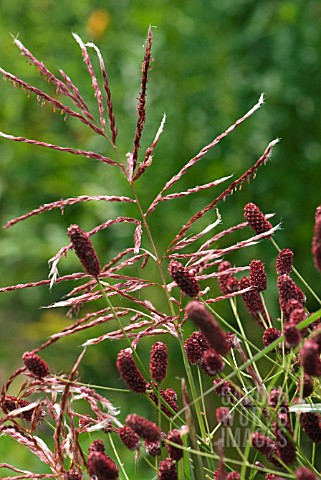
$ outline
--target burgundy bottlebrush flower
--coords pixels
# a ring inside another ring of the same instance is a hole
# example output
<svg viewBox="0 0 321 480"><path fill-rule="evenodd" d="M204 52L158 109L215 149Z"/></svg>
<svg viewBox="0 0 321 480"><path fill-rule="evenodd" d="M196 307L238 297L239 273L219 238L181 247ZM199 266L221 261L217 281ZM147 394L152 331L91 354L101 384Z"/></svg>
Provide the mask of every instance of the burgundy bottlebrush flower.
<svg viewBox="0 0 321 480"><path fill-rule="evenodd" d="M117 466L113 460L106 454L102 452L96 451L91 451L88 455L88 460L87 465L88 471L91 476L96 476L100 480L110 480L117 479L119 475L119 470Z"/></svg>
<svg viewBox="0 0 321 480"><path fill-rule="evenodd" d="M161 439L161 432L158 426L154 423L136 414L131 414L126 417L126 422L127 426L131 427L139 436L145 440L150 441L155 441Z"/></svg>
<svg viewBox="0 0 321 480"><path fill-rule="evenodd" d="M306 374L304 374L303 377L302 396L305 398L309 396L313 393L314 389L314 379L310 376ZM300 394L301 390L301 382L302 378L300 376L298 383L298 391Z"/></svg>
<svg viewBox="0 0 321 480"><path fill-rule="evenodd" d="M236 277L232 276L234 277L229 278L226 283L226 287L227 293L234 293L239 291L240 290L240 286L239 281Z"/></svg>
<svg viewBox="0 0 321 480"><path fill-rule="evenodd" d="M276 442L271 439L258 431L254 431L251 436L251 442L253 447L257 450L270 461L277 466L279 466L279 462L275 459L276 449Z"/></svg>
<svg viewBox="0 0 321 480"><path fill-rule="evenodd" d="M188 360L192 365L201 364L203 360L203 349L200 343L198 338L193 334L198 333L202 334L199 332L195 332L188 338L187 338L184 344L184 349Z"/></svg>
<svg viewBox="0 0 321 480"><path fill-rule="evenodd" d="M196 325L200 329L211 348L221 355L224 355L228 353L230 349L230 346L226 340L224 331L221 328L216 321L213 315L210 314L204 305L200 302L196 301L192 301L186 306L185 310L187 315Z"/></svg>
<svg viewBox="0 0 321 480"><path fill-rule="evenodd" d="M295 472L295 479L298 480L318 480L319 478L318 476L306 467L299 467Z"/></svg>
<svg viewBox="0 0 321 480"><path fill-rule="evenodd" d="M309 375L318 375L321 370L321 364L318 345L314 340L306 340L303 345L300 352L301 361L304 372Z"/></svg>
<svg viewBox="0 0 321 480"><path fill-rule="evenodd" d="M146 391L146 387L147 383L143 377L136 364L132 356L131 349L129 348L119 352L117 359L116 365L119 372L122 378L130 390L139 393L143 393Z"/></svg>
<svg viewBox="0 0 321 480"><path fill-rule="evenodd" d="M321 327L317 326L318 327L314 330L313 341L318 345L319 353L321 353ZM311 325L310 326L311 328Z"/></svg>
<svg viewBox="0 0 321 480"><path fill-rule="evenodd" d="M139 449L141 443L140 438L134 430L130 427L126 425L118 429L118 433L119 437L125 446L130 450L135 450Z"/></svg>
<svg viewBox="0 0 321 480"><path fill-rule="evenodd" d="M183 456L184 453L183 449L177 447L168 443L166 443L166 447L168 451L169 455L172 460L176 461L180 460ZM176 444L180 446L183 446L183 442L181 438L180 432L176 429L174 429L167 433L167 440Z"/></svg>
<svg viewBox="0 0 321 480"><path fill-rule="evenodd" d="M293 310L298 309L304 309L303 304L298 300L294 298L292 298L286 302L285 307L285 312L289 318Z"/></svg>
<svg viewBox="0 0 321 480"><path fill-rule="evenodd" d="M303 430L309 438L313 443L321 443L321 415L316 412L302 412L300 416L300 420L301 424Z"/></svg>
<svg viewBox="0 0 321 480"><path fill-rule="evenodd" d="M263 322L261 321L261 315L266 322L267 320L266 313L262 301L261 297L257 289L253 285L249 277L243 277L240 281L240 289L242 290L247 288L252 287L252 289L246 292L242 293L242 297L246 307L248 311L252 318L256 321L258 325L264 328Z"/></svg>
<svg viewBox="0 0 321 480"><path fill-rule="evenodd" d="M88 274L97 277L100 272L100 264L96 253L94 249L87 233L82 230L78 225L71 225L68 229L68 235L71 241L74 250L83 266Z"/></svg>
<svg viewBox="0 0 321 480"><path fill-rule="evenodd" d="M227 474L226 479L227 480L240 480L240 473L233 471L235 472L231 472Z"/></svg>
<svg viewBox="0 0 321 480"><path fill-rule="evenodd" d="M165 401L172 409L175 412L179 411L178 410L177 399L177 395L175 391L173 389L169 388L165 390L161 389L160 390L160 395ZM162 403L161 404L161 410L169 417L173 417L173 413ZM148 393L148 395L157 406L159 401L159 400L157 395L152 391ZM151 387L148 384L147 388Z"/></svg>
<svg viewBox="0 0 321 480"><path fill-rule="evenodd" d="M89 452L97 451L98 452L105 452L105 446L102 440L98 439L97 439L90 444L89 448Z"/></svg>
<svg viewBox="0 0 321 480"><path fill-rule="evenodd" d="M262 291L266 290L267 286L267 280L264 265L262 261L260 260L252 260L250 264L250 279L252 284L259 292Z"/></svg>
<svg viewBox="0 0 321 480"><path fill-rule="evenodd" d="M273 327L269 327L271 328L266 329L263 335L262 340L265 347L269 346L271 343L281 336L281 331Z"/></svg>
<svg viewBox="0 0 321 480"><path fill-rule="evenodd" d="M50 371L48 365L41 357L36 354L32 352L25 352L22 357L23 362L27 369L36 377L41 379L49 375Z"/></svg>
<svg viewBox="0 0 321 480"><path fill-rule="evenodd" d="M168 458L165 458L167 459L161 461L159 465L158 474L158 480L177 480L178 478L176 463L172 460Z"/></svg>
<svg viewBox="0 0 321 480"><path fill-rule="evenodd" d="M299 301L303 305L305 304L306 300L305 294L302 291L291 278L287 275L283 274L278 277L278 281L279 301L281 310L286 313L286 305L289 300L294 299Z"/></svg>
<svg viewBox="0 0 321 480"><path fill-rule="evenodd" d="M229 344L231 348L235 348L236 343L237 339L237 337L235 333L233 332L226 332L225 336L226 340Z"/></svg>
<svg viewBox="0 0 321 480"><path fill-rule="evenodd" d="M194 275L192 275L179 261L172 260L168 266L168 270L171 277L176 283L182 291L182 292L192 298L196 297L200 291L200 287Z"/></svg>
<svg viewBox="0 0 321 480"><path fill-rule="evenodd" d="M168 360L168 353L167 346L163 343L159 341L155 343L152 347L150 357L150 371L151 377L155 382L159 383L165 379L167 370Z"/></svg>
<svg viewBox="0 0 321 480"><path fill-rule="evenodd" d="M203 356L204 362L202 366L205 372L206 373L211 376L222 371L223 370L225 365L223 360L221 356L213 349L207 349L206 351L205 349Z"/></svg>
<svg viewBox="0 0 321 480"><path fill-rule="evenodd" d="M233 273L221 273L233 267L229 261L221 261L218 267L218 271L220 274L218 277L218 281L221 291L223 295L230 293L227 288L227 281L233 277Z"/></svg>
<svg viewBox="0 0 321 480"><path fill-rule="evenodd" d="M77 473L76 471L72 470L70 470L64 474L64 480L83 480L84 477L83 476L81 473Z"/></svg>
<svg viewBox="0 0 321 480"><path fill-rule="evenodd" d="M266 232L272 228L271 223L266 219L264 215L256 205L252 203L247 203L244 208L244 217L250 226L256 234L260 234Z"/></svg>
<svg viewBox="0 0 321 480"><path fill-rule="evenodd" d="M312 252L314 260L315 267L320 271L321 271L321 206L318 206L316 210L315 216L314 233L312 243Z"/></svg>
<svg viewBox="0 0 321 480"><path fill-rule="evenodd" d="M279 413L277 416L277 420L274 424L274 432L276 440L277 455L287 466L291 465L295 463L296 457L296 448L292 440L293 434L288 413Z"/></svg>
<svg viewBox="0 0 321 480"><path fill-rule="evenodd" d="M216 410L216 415L217 421L223 425L224 426L232 426L233 420L233 418L230 412L229 408L225 407L218 407Z"/></svg>
<svg viewBox="0 0 321 480"><path fill-rule="evenodd" d="M290 275L291 271L292 271L293 259L294 254L293 253L290 249L286 248L286 249L281 250L278 255L276 263L276 270L278 274L278 275L287 274L285 275Z"/></svg>
<svg viewBox="0 0 321 480"><path fill-rule="evenodd" d="M300 332L297 328L296 324L292 322L288 322L284 324L284 331L283 331L285 339L285 344L287 348L293 348L297 346L300 342L302 337Z"/></svg>
<svg viewBox="0 0 321 480"><path fill-rule="evenodd" d="M145 449L147 453L148 454L154 457L161 455L161 443L158 439L157 441L145 441Z"/></svg>

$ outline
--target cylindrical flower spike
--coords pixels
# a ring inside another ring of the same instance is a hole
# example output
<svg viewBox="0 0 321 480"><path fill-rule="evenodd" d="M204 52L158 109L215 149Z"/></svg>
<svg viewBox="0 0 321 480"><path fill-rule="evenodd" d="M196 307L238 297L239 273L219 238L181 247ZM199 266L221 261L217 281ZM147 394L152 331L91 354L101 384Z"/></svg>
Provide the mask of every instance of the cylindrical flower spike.
<svg viewBox="0 0 321 480"><path fill-rule="evenodd" d="M229 408L225 407L218 407L216 410L216 415L217 421L223 425L224 426L232 426L233 420L232 414L230 412Z"/></svg>
<svg viewBox="0 0 321 480"><path fill-rule="evenodd" d="M178 411L177 399L177 395L175 391L173 389L169 388L165 390L161 389L160 390L160 395L171 408L174 412ZM169 418L173 417L173 413L162 403L161 404L161 409ZM149 396L155 404L156 405L158 405L158 397L153 391L147 394L149 395Z"/></svg>
<svg viewBox="0 0 321 480"><path fill-rule="evenodd" d="M291 438L292 438L293 434L288 414L286 413L279 413L277 416L277 420L274 424L274 432L276 439L277 456L287 465L291 465L295 463L296 457L296 448Z"/></svg>
<svg viewBox="0 0 321 480"><path fill-rule="evenodd" d="M320 271L321 271L321 206L318 206L316 210L315 217L314 233L312 243L312 252L314 260L315 267Z"/></svg>
<svg viewBox="0 0 321 480"><path fill-rule="evenodd" d="M260 234L269 231L272 227L271 223L266 219L264 215L256 205L252 203L247 203L244 208L244 216L250 226L256 234Z"/></svg>
<svg viewBox="0 0 321 480"><path fill-rule="evenodd" d="M117 466L113 460L106 454L102 452L97 451L93 451L88 453L88 461L87 465L88 471L91 476L95 476L99 479L108 479L110 480L117 479L119 475L119 470Z"/></svg>
<svg viewBox="0 0 321 480"><path fill-rule="evenodd" d="M310 376L306 374L305 373L303 377L302 394L303 398L309 397L313 392L314 390L314 379ZM300 376L298 383L298 393L302 392L301 391L301 378Z"/></svg>
<svg viewBox="0 0 321 480"><path fill-rule="evenodd" d="M270 461L277 466L279 466L279 462L275 459L276 449L276 442L271 439L260 432L258 431L254 431L251 436L251 440L252 446L268 459Z"/></svg>
<svg viewBox="0 0 321 480"><path fill-rule="evenodd" d="M71 225L68 229L68 235L71 241L72 246L86 271L91 276L98 277L100 270L100 264L96 253L89 238L88 234L81 229L78 225Z"/></svg>
<svg viewBox="0 0 321 480"><path fill-rule="evenodd" d="M321 371L321 364L318 345L314 340L306 340L303 345L300 352L301 360L303 369L305 374L312 375L319 375Z"/></svg>
<svg viewBox="0 0 321 480"><path fill-rule="evenodd" d="M184 452L182 448L178 448L168 443L166 443L166 447L168 451L169 455L172 460L176 461L180 460L183 456ZM169 431L167 435L167 440L176 444L182 447L183 446L183 442L181 438L180 432L176 429Z"/></svg>
<svg viewBox="0 0 321 480"><path fill-rule="evenodd" d="M51 374L48 365L41 357L36 354L32 352L25 352L22 357L23 363L32 374L33 375L38 378L43 378Z"/></svg>
<svg viewBox="0 0 321 480"><path fill-rule="evenodd" d="M318 476L306 467L299 467L295 472L295 479L298 480L318 480L319 478Z"/></svg>
<svg viewBox="0 0 321 480"><path fill-rule="evenodd" d="M223 370L225 365L223 360L221 356L213 349L207 349L206 351L205 349L203 356L204 362L203 366L205 373L206 373L211 376L216 374L222 371Z"/></svg>
<svg viewBox="0 0 321 480"><path fill-rule="evenodd" d="M279 301L281 310L286 313L286 307L288 300L294 299L298 301L303 305L305 304L306 300L305 294L302 291L296 284L289 276L284 274L279 276L278 279Z"/></svg>
<svg viewBox="0 0 321 480"><path fill-rule="evenodd" d="M177 480L178 478L176 463L172 460L168 458L165 458L167 459L161 461L159 465L158 474L158 480Z"/></svg>
<svg viewBox="0 0 321 480"><path fill-rule="evenodd" d="M155 457L161 455L161 444L159 440L155 441L145 441L145 449L147 453L153 457Z"/></svg>
<svg viewBox="0 0 321 480"><path fill-rule="evenodd" d="M200 291L200 287L194 275L192 275L179 261L172 260L168 266L168 270L171 277L176 283L182 291L182 292L192 298L196 297Z"/></svg>
<svg viewBox="0 0 321 480"><path fill-rule="evenodd" d="M272 342L281 336L281 331L273 327L269 327L271 328L266 329L263 335L262 340L265 347L269 346Z"/></svg>
<svg viewBox="0 0 321 480"><path fill-rule="evenodd" d="M155 343L152 347L150 357L150 372L152 380L158 383L165 379L167 370L168 360L168 355L167 346L163 343L159 341Z"/></svg>
<svg viewBox="0 0 321 480"><path fill-rule="evenodd" d="M292 271L293 259L294 254L293 253L290 249L286 248L286 249L281 250L278 255L276 263L276 270L278 274L278 275L287 274L285 275L290 275L291 271Z"/></svg>
<svg viewBox="0 0 321 480"><path fill-rule="evenodd" d="M131 414L126 417L126 422L127 426L131 427L139 436L145 440L150 441L155 441L161 439L161 432L158 426L154 423L142 417L135 414Z"/></svg>
<svg viewBox="0 0 321 480"><path fill-rule="evenodd" d="M300 420L301 424L303 430L312 442L317 444L321 443L321 415L316 412L302 412L300 416Z"/></svg>
<svg viewBox="0 0 321 480"><path fill-rule="evenodd" d="M128 426L124 426L118 429L118 434L121 440L126 447L130 450L135 450L139 449L141 443L140 438L134 430Z"/></svg>
<svg viewBox="0 0 321 480"><path fill-rule="evenodd" d="M246 307L248 311L252 318L256 321L258 325L264 328L263 322L261 321L261 315L266 322L267 320L266 313L262 301L261 297L257 289L253 285L251 279L248 277L243 277L240 281L240 289L242 290L247 288L252 287L252 289L246 292L242 293L242 297L244 301Z"/></svg>
<svg viewBox="0 0 321 480"><path fill-rule="evenodd" d="M193 365L201 364L203 360L203 350L200 344L199 340L195 335L195 333L199 333L202 334L199 332L195 332L188 338L187 338L184 344L184 348L188 361Z"/></svg>
<svg viewBox="0 0 321 480"><path fill-rule="evenodd" d="M218 282L223 295L230 293L228 290L227 285L228 280L232 278L233 277L233 273L222 273L226 270L230 269L232 266L230 262L228 261L223 261L219 264L218 268L218 272L221 273L218 278Z"/></svg>
<svg viewBox="0 0 321 480"><path fill-rule="evenodd" d="M284 324L284 330L285 344L287 348L293 348L297 346L300 342L302 337L300 332L297 328L295 323L291 322L288 322Z"/></svg>
<svg viewBox="0 0 321 480"><path fill-rule="evenodd" d="M119 372L122 378L130 390L131 390L137 393L144 393L146 390L147 383L143 377L136 364L132 356L131 350L128 348L119 352L117 359L116 365Z"/></svg>
<svg viewBox="0 0 321 480"><path fill-rule="evenodd" d="M215 319L213 315L210 314L204 305L200 302L196 301L192 301L187 305L185 310L187 315L196 325L201 331L209 344L214 350L221 355L224 355L228 353L230 349L230 346L226 340L225 333L218 324Z"/></svg>
<svg viewBox="0 0 321 480"><path fill-rule="evenodd" d="M262 291L266 290L267 286L267 280L264 265L262 261L260 260L253 260L250 264L250 279L252 284L259 292Z"/></svg>
<svg viewBox="0 0 321 480"><path fill-rule="evenodd" d="M105 452L105 447L103 441L99 439L97 439L90 444L89 448L89 452L97 451L98 452Z"/></svg>

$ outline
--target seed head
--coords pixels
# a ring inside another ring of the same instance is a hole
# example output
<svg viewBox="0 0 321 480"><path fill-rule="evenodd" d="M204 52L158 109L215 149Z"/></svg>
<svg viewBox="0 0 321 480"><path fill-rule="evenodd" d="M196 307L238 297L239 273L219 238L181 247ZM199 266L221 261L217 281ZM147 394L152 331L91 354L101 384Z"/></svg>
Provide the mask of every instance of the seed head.
<svg viewBox="0 0 321 480"><path fill-rule="evenodd" d="M192 319L196 326L200 329L211 348L221 355L224 355L228 353L230 349L230 346L226 340L224 332L218 324L215 319L208 311L202 303L198 301L192 301L187 305L185 310L188 318Z"/></svg>
<svg viewBox="0 0 321 480"><path fill-rule="evenodd" d="M315 217L314 233L312 243L312 252L314 260L315 266L320 272L321 270L321 206L318 206L316 210Z"/></svg>
<svg viewBox="0 0 321 480"><path fill-rule="evenodd" d="M300 420L301 424L303 430L312 442L317 444L321 442L321 414L314 412L302 412L300 416Z"/></svg>
<svg viewBox="0 0 321 480"><path fill-rule="evenodd" d="M279 275L285 274L289 276L292 270L293 258L294 254L293 253L290 249L286 248L286 249L281 250L278 255L276 263L276 270Z"/></svg>
<svg viewBox="0 0 321 480"><path fill-rule="evenodd" d="M264 215L256 205L252 203L247 203L244 208L244 216L249 225L253 230L256 234L260 234L266 232L272 228L271 223L266 219Z"/></svg>
<svg viewBox="0 0 321 480"><path fill-rule="evenodd" d="M88 455L88 461L87 465L88 471L91 476L97 476L99 480L110 479L110 480L117 479L119 475L119 470L117 466L113 460L106 454L102 452L98 451L91 451Z"/></svg>
<svg viewBox="0 0 321 480"><path fill-rule="evenodd" d="M116 365L119 372L122 378L130 390L131 390L137 393L144 393L146 390L146 382L138 368L132 356L131 350L128 348L119 352Z"/></svg>
<svg viewBox="0 0 321 480"><path fill-rule="evenodd" d="M218 282L223 295L230 293L228 290L227 285L228 280L232 278L233 277L233 273L221 273L222 272L231 268L232 266L230 262L228 261L223 261L219 264L218 268L218 272L222 274L218 275Z"/></svg>
<svg viewBox="0 0 321 480"><path fill-rule="evenodd" d="M168 458L165 458L167 459L161 461L159 465L158 474L158 480L177 480L178 478L176 466L176 463L172 460Z"/></svg>
<svg viewBox="0 0 321 480"><path fill-rule="evenodd" d="M36 377L41 379L49 375L50 373L48 365L41 357L36 354L32 352L25 352L22 357L23 362L26 367L30 372L30 373Z"/></svg>
<svg viewBox="0 0 321 480"><path fill-rule="evenodd" d="M259 292L262 291L266 290L267 286L267 280L264 265L262 261L260 260L253 260L250 264L250 279L252 284Z"/></svg>
<svg viewBox="0 0 321 480"><path fill-rule="evenodd" d="M318 476L306 467L299 467L295 472L295 479L298 480L318 480Z"/></svg>
<svg viewBox="0 0 321 480"><path fill-rule="evenodd" d="M118 434L121 440L126 447L130 450L135 450L139 449L141 442L139 437L135 431L131 428L126 425L118 429Z"/></svg>
<svg viewBox="0 0 321 480"><path fill-rule="evenodd" d="M301 360L303 369L305 374L312 375L318 375L321 370L321 364L318 345L314 340L306 340L303 345L300 352Z"/></svg>
<svg viewBox="0 0 321 480"><path fill-rule="evenodd" d="M230 412L229 408L225 407L218 407L216 410L216 415L217 421L223 425L224 426L232 426L233 420L232 416Z"/></svg>
<svg viewBox="0 0 321 480"><path fill-rule="evenodd" d="M223 370L225 365L223 360L221 356L213 349L208 349L204 351L203 357L204 361L203 366L205 373L206 373L210 376L212 376L222 371Z"/></svg>
<svg viewBox="0 0 321 480"><path fill-rule="evenodd" d="M150 371L151 377L155 382L159 383L165 379L167 370L168 360L168 355L167 346L163 343L159 341L155 343L152 347L150 357Z"/></svg>
<svg viewBox="0 0 321 480"><path fill-rule="evenodd" d="M78 225L71 225L68 229L68 235L71 241L74 250L83 266L88 274L97 277L100 272L100 264L96 253L89 238L88 234L81 229Z"/></svg>
<svg viewBox="0 0 321 480"><path fill-rule="evenodd" d="M176 461L180 460L183 456L184 452L183 449L179 448L176 447L167 443L166 442L166 447L168 451L169 455L172 460ZM180 446L183 446L183 442L181 438L180 432L176 429L169 431L166 439Z"/></svg>
<svg viewBox="0 0 321 480"><path fill-rule="evenodd" d="M150 441L155 441L161 439L161 432L158 426L154 423L142 417L135 414L131 414L126 417L126 422L127 426L131 427L137 434L137 435L145 440Z"/></svg>
<svg viewBox="0 0 321 480"><path fill-rule="evenodd" d="M194 275L192 275L179 261L172 260L169 265L168 270L171 277L176 283L182 291L182 292L192 298L196 297L200 291L200 287Z"/></svg>

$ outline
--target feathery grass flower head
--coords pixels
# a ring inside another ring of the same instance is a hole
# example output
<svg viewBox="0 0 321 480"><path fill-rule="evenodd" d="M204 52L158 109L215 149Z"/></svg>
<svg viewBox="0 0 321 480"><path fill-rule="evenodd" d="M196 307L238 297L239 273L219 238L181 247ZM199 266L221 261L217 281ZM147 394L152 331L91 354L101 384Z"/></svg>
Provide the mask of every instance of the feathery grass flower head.
<svg viewBox="0 0 321 480"><path fill-rule="evenodd" d="M314 233L312 243L312 252L314 260L315 267L320 271L321 271L321 206L318 206L316 210L315 216Z"/></svg>
<svg viewBox="0 0 321 480"><path fill-rule="evenodd" d="M168 353L167 346L163 343L159 341L155 343L152 347L150 357L150 372L152 380L158 383L165 379L167 370L168 362Z"/></svg>
<svg viewBox="0 0 321 480"><path fill-rule="evenodd" d="M168 451L169 455L172 460L176 461L180 460L183 456L184 453L183 449L177 447L168 443L166 443L166 447ZM167 440L176 444L180 446L183 446L183 441L182 441L180 432L176 429L172 429L174 430L169 431L167 435Z"/></svg>
<svg viewBox="0 0 321 480"><path fill-rule="evenodd" d="M306 340L301 348L300 353L301 361L304 372L309 375L319 375L321 372L321 364L318 344L313 340Z"/></svg>
<svg viewBox="0 0 321 480"><path fill-rule="evenodd" d="M295 479L298 480L318 480L318 476L309 469L306 467L299 467L295 472Z"/></svg>
<svg viewBox="0 0 321 480"><path fill-rule="evenodd" d="M192 298L196 297L200 291L200 287L194 275L190 272L179 262L173 259L168 266L168 271L171 277L176 283L183 293Z"/></svg>
<svg viewBox="0 0 321 480"><path fill-rule="evenodd" d="M186 306L185 311L187 315L196 325L200 330L208 343L214 350L221 355L225 355L230 351L230 346L226 340L225 333L218 324L215 319L213 315L209 313L205 306L199 301L192 301Z"/></svg>
<svg viewBox="0 0 321 480"><path fill-rule="evenodd" d="M173 459L167 458L160 462L158 472L158 480L177 480L178 477L176 463L172 460Z"/></svg>
<svg viewBox="0 0 321 480"><path fill-rule="evenodd" d="M294 255L291 249L285 248L279 252L276 263L276 270L279 276L280 275L284 274L289 275L291 274L293 263L293 257Z"/></svg>
<svg viewBox="0 0 321 480"><path fill-rule="evenodd" d="M259 292L262 291L266 290L267 286L267 281L264 264L261 260L252 260L250 264L250 279L252 284Z"/></svg>
<svg viewBox="0 0 321 480"><path fill-rule="evenodd" d="M141 442L140 438L134 430L130 427L126 425L118 429L118 433L119 437L125 446L130 450L135 450L139 449Z"/></svg>
<svg viewBox="0 0 321 480"><path fill-rule="evenodd" d="M119 372L124 382L125 382L129 389L137 393L144 393L146 390L147 383L138 368L133 358L130 347L126 349L121 350L118 355L116 365Z"/></svg>
<svg viewBox="0 0 321 480"><path fill-rule="evenodd" d="M244 208L244 217L252 229L256 234L260 234L269 231L272 227L271 223L266 219L264 215L259 208L259 207L252 203L247 203Z"/></svg>
<svg viewBox="0 0 321 480"><path fill-rule="evenodd" d="M224 426L232 426L233 420L233 418L230 412L230 409L226 407L220 407L216 408L216 415L217 421L223 425Z"/></svg>
<svg viewBox="0 0 321 480"><path fill-rule="evenodd" d="M41 379L51 374L47 363L41 357L36 354L32 352L25 352L22 357L23 362L26 367L30 372L30 373L36 377Z"/></svg>
<svg viewBox="0 0 321 480"><path fill-rule="evenodd" d="M78 225L74 224L68 228L68 235L72 243L72 247L77 255L80 261L88 274L93 276L97 278L101 270L99 261L96 253L89 238L88 234L81 229Z"/></svg>
<svg viewBox="0 0 321 480"><path fill-rule="evenodd" d="M88 460L87 465L88 471L91 476L95 476L99 479L104 479L113 480L119 478L119 470L115 462L106 454L102 452L98 451L91 451L88 455Z"/></svg>
<svg viewBox="0 0 321 480"><path fill-rule="evenodd" d="M129 414L126 418L126 424L136 432L138 436L148 441L155 441L161 439L161 432L158 426L154 423L136 414Z"/></svg>

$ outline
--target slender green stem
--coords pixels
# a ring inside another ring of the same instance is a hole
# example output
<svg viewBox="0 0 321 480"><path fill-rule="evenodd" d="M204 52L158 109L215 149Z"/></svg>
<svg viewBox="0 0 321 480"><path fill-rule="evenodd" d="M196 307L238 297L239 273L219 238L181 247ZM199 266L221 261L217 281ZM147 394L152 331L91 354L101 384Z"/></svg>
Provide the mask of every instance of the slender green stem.
<svg viewBox="0 0 321 480"><path fill-rule="evenodd" d="M124 467L124 465L120 458L118 454L117 448L116 448L112 438L112 435L109 435L109 440L115 456L117 460L119 466L126 480L129 480L129 477L128 477Z"/></svg>

